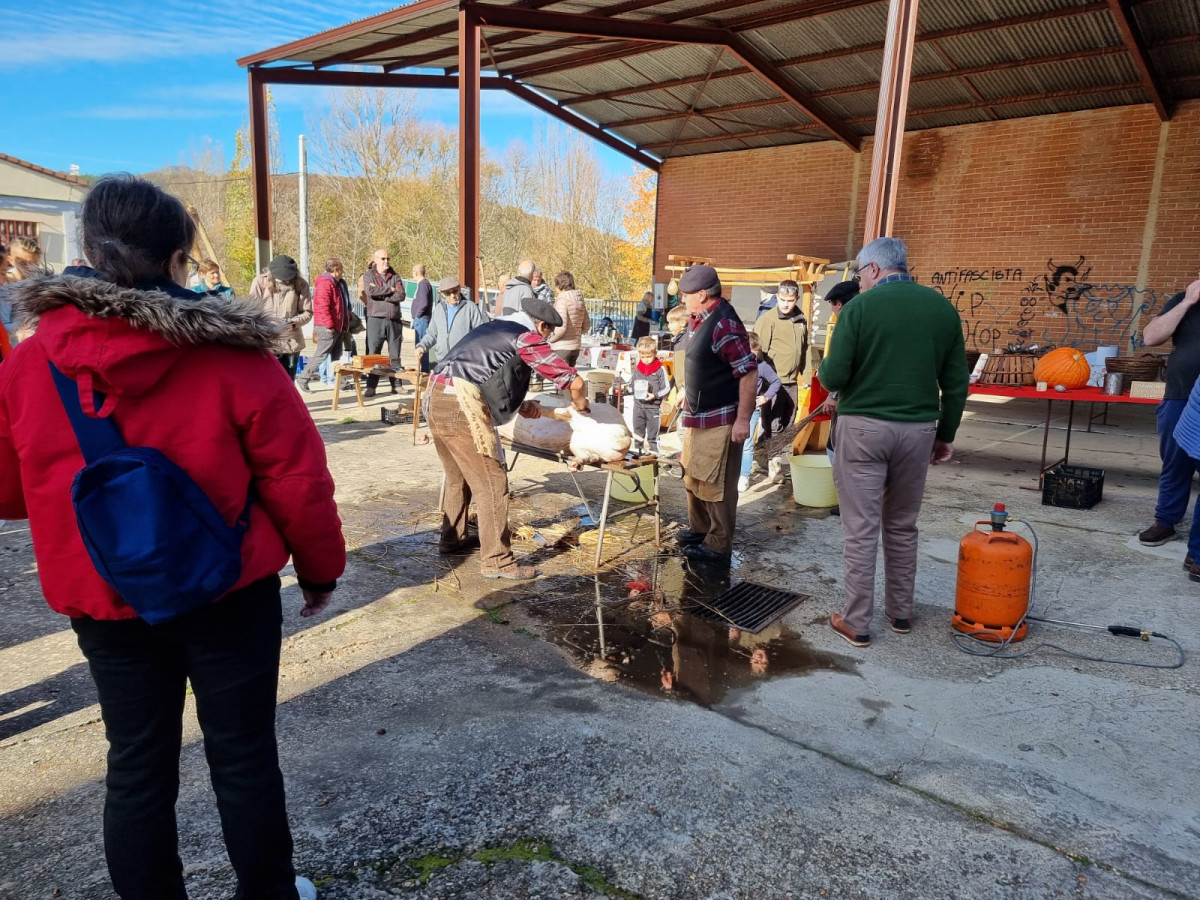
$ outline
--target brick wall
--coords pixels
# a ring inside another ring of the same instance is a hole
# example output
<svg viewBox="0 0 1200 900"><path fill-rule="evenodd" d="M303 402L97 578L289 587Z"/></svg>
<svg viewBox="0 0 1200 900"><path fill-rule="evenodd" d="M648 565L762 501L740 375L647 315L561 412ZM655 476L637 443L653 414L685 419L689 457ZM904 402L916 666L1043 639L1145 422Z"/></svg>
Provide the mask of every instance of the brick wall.
<svg viewBox="0 0 1200 900"><path fill-rule="evenodd" d="M1150 106L1125 107L915 132L906 135L894 233L907 241L913 274L946 295L959 308L969 349L990 350L1018 340L1069 344L1089 350L1101 344L1117 344L1125 354L1139 347L1137 326L1200 272L1200 100L1181 104L1165 131ZM841 260L853 255L861 242L872 147L867 141L860 156L833 142L668 160L660 175L656 270L663 281L667 253L709 256L729 266L781 266L790 252ZM1165 148L1160 174L1155 172L1162 141Z"/></svg>

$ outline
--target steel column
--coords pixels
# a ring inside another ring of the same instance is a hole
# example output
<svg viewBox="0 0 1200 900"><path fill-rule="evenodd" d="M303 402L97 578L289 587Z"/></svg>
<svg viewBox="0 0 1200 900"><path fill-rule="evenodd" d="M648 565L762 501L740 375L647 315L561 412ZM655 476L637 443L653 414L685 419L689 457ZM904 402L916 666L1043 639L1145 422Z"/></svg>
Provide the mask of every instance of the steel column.
<svg viewBox="0 0 1200 900"><path fill-rule="evenodd" d="M271 242L272 238L269 133L266 102L266 83L260 70L252 68L248 70L249 79L251 164L256 270L256 274L264 269L272 256Z"/></svg>
<svg viewBox="0 0 1200 900"><path fill-rule="evenodd" d="M461 8L458 16L459 48L459 224L460 248L459 271L460 285L469 291L472 299L479 302L476 258L479 254L480 140L480 57L481 31L479 19L471 8Z"/></svg>
<svg viewBox="0 0 1200 900"><path fill-rule="evenodd" d="M890 234L893 220L908 100L908 92L917 22L918 0L891 0L882 66L871 174L866 212L863 243L868 243L878 237Z"/></svg>

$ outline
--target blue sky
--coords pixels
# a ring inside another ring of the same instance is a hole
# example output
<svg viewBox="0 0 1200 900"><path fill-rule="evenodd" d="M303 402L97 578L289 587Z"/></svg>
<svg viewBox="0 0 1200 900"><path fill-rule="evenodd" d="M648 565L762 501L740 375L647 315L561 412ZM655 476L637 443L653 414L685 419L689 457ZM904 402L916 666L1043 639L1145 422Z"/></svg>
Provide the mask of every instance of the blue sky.
<svg viewBox="0 0 1200 900"><path fill-rule="evenodd" d="M354 0L333 3L304 0L282 2L217 0L201 3L172 0L57 0L49 4L26 3L7 10L4 47L0 54L0 79L10 87L0 120L0 151L63 172L75 163L87 175L118 171L142 172L189 161L210 139L223 148L226 166L232 157L235 131L247 121L247 79L236 58L392 8L395 4ZM515 139L529 141L553 120L505 92L483 92L482 122L484 145L497 154ZM297 163L297 137L329 101L325 89L275 86L274 91L285 171L293 171ZM424 117L457 126L457 93L449 91L419 92ZM635 165L597 142L594 149L611 174L629 174Z"/></svg>

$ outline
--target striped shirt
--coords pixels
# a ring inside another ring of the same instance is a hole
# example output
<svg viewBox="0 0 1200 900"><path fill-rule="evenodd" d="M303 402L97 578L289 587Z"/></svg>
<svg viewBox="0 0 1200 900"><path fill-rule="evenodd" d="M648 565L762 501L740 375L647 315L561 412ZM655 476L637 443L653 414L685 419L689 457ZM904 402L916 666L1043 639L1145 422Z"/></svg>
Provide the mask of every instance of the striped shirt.
<svg viewBox="0 0 1200 900"><path fill-rule="evenodd" d="M712 331L712 351L730 365L735 378L739 379L750 372L757 372L758 362L750 347L746 329L735 316L719 320ZM693 413L688 409L685 400L685 410L682 416L681 425L686 428L709 428L730 425L736 421L739 406L737 402L710 410ZM688 334L692 334L708 319L720 304L719 302L700 314L689 317Z"/></svg>

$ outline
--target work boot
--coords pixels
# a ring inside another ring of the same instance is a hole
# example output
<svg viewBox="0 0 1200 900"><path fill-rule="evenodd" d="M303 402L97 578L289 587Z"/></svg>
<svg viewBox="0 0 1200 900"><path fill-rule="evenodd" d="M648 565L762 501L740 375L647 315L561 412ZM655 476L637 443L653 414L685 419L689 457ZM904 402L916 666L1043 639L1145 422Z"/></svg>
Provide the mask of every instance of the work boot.
<svg viewBox="0 0 1200 900"><path fill-rule="evenodd" d="M729 565L731 561L731 554L723 554L712 550L702 543L683 545L681 553L693 562L699 562Z"/></svg>
<svg viewBox="0 0 1200 900"><path fill-rule="evenodd" d="M831 615L829 622L832 629L852 646L859 648L866 648L870 646L870 638L869 634L858 635L853 632L845 625L843 616L839 612Z"/></svg>
<svg viewBox="0 0 1200 900"><path fill-rule="evenodd" d="M518 581L529 580L538 577L538 572L533 566L518 566L515 565L501 569L484 569L481 573L485 579L500 579Z"/></svg>
<svg viewBox="0 0 1200 900"><path fill-rule="evenodd" d="M1175 538L1176 536L1176 531L1174 527L1170 525L1164 525L1156 522L1154 525L1139 534L1139 542L1145 546L1159 546Z"/></svg>
<svg viewBox="0 0 1200 900"><path fill-rule="evenodd" d="M701 543L707 537L707 533L694 531L690 529L684 529L677 532L675 536L677 543L684 546L688 545Z"/></svg>
<svg viewBox="0 0 1200 900"><path fill-rule="evenodd" d="M363 394L364 398L374 398L376 395L376 388L369 387L364 390Z"/></svg>
<svg viewBox="0 0 1200 900"><path fill-rule="evenodd" d="M1200 583L1200 564L1193 562L1188 571L1189 580Z"/></svg>

